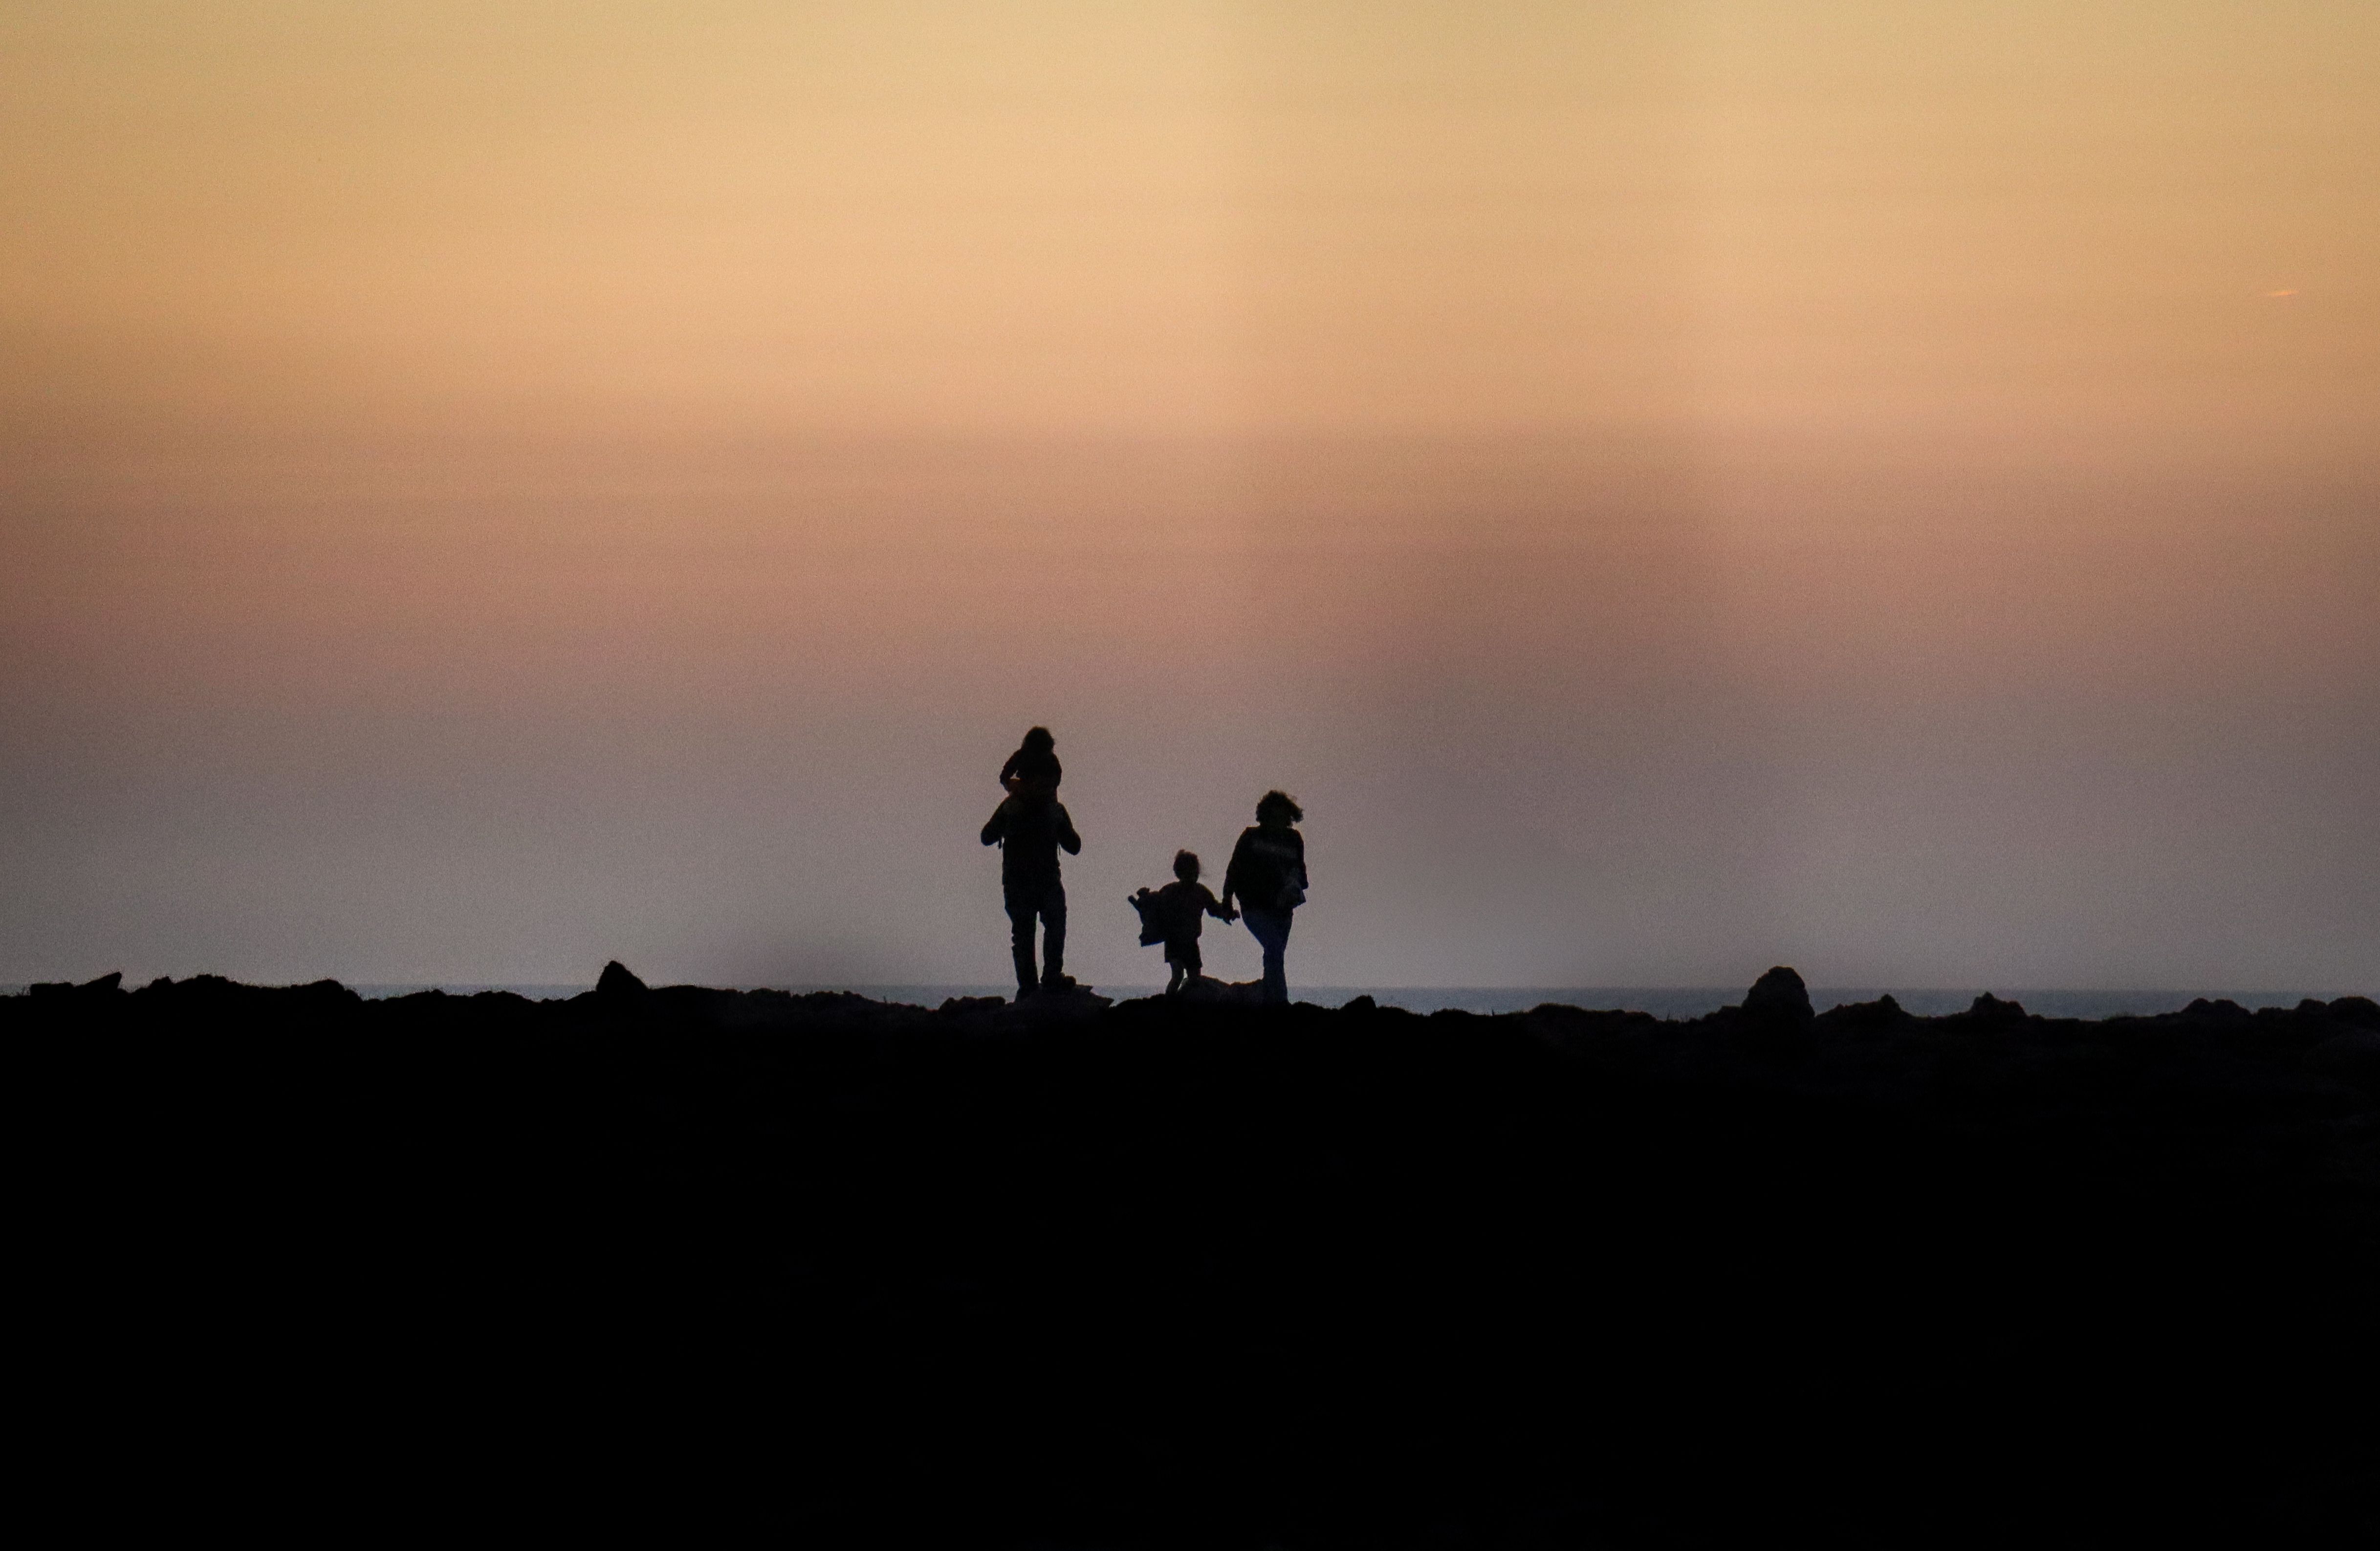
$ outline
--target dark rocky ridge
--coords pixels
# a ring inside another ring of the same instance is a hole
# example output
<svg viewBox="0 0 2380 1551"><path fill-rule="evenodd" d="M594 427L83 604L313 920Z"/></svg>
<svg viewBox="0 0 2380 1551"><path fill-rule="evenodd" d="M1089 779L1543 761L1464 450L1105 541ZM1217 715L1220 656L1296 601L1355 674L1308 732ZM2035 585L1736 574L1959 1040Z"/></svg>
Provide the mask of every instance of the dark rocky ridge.
<svg viewBox="0 0 2380 1551"><path fill-rule="evenodd" d="M138 1483L87 1522L164 1499L194 1522L647 1527L679 1534L752 1525L836 1545L916 1536L984 1545L1734 1545L1801 1534L1849 1545L2372 1544L2380 1338L2380 1008L2360 998L2250 1013L2227 1002L2104 1024L2041 1019L1991 997L1958 1017L1914 1019L1888 1000L1812 1014L1797 975L1772 970L1738 1008L1687 1024L1552 1006L1509 1017L1123 1002L891 1006L851 996L650 988L615 964L594 993L547 1004L499 993L366 1002L334 983L269 990L216 980L38 988L0 1006L33 1137L69 1375L47 1412Z"/></svg>

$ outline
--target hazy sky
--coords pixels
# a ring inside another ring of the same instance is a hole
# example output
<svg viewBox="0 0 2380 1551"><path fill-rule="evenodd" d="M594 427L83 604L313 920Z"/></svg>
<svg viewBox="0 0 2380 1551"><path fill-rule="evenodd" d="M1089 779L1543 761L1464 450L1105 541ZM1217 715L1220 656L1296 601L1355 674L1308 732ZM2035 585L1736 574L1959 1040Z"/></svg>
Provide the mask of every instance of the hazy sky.
<svg viewBox="0 0 2380 1551"><path fill-rule="evenodd" d="M2380 9L2365 2L1119 5L0 1L0 980L219 972L257 979L584 981L614 955L658 981L1000 981L1007 973L995 854L976 845L1001 761L1030 721L1054 727L1086 854L1069 867L1076 974L1111 984L1162 978L1123 898L1188 844L1217 871L1265 787L1301 796L1316 886L1290 951L1293 984L1733 984L1783 961L1821 984L2380 988ZM1216 924L1209 971L1253 977L1253 942Z"/></svg>

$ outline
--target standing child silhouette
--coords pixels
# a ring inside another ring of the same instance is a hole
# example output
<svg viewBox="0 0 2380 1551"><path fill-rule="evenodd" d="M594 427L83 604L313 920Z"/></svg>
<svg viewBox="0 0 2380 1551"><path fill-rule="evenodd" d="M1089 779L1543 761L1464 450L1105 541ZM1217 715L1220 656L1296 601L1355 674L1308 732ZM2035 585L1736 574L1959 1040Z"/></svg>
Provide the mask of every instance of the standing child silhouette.
<svg viewBox="0 0 2380 1551"><path fill-rule="evenodd" d="M1155 891L1143 888L1128 901L1139 911L1143 921L1142 944L1162 942L1171 975L1166 994L1176 995L1187 981L1200 977L1203 966L1198 941L1206 915L1229 922L1237 918L1237 914L1221 903L1198 880L1202 868L1199 857L1186 850L1177 851L1173 865L1176 881Z"/></svg>

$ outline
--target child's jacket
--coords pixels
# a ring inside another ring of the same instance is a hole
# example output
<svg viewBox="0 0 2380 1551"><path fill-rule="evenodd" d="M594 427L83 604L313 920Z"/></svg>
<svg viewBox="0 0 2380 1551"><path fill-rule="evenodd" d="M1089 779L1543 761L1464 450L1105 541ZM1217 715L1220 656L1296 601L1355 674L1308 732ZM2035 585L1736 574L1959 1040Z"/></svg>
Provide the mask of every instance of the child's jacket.
<svg viewBox="0 0 2380 1551"><path fill-rule="evenodd" d="M1157 891L1142 889L1130 900L1142 917L1141 945L1193 943L1201 936L1204 915L1211 914L1221 919L1224 914L1220 903L1201 882L1178 880Z"/></svg>

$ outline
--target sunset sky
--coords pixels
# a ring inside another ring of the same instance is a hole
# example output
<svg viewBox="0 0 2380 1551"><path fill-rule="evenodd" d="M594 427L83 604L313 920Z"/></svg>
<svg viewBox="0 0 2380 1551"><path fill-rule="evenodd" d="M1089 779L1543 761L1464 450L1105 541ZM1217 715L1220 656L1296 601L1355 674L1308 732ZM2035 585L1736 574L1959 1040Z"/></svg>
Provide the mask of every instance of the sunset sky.
<svg viewBox="0 0 2380 1551"><path fill-rule="evenodd" d="M1069 866L1075 974L1096 984L1161 980L1123 898L1189 845L1220 869L1266 787L1301 797L1315 887L1289 951L1292 985L1734 985L1785 962L1819 985L2380 989L2380 8L2366 0L1366 4L795 4L778 0L0 0L0 981L212 972L269 981L583 983L613 956L658 983L997 983L1008 974L996 856L975 840L1020 732L1053 727L1085 854ZM1255 944L1212 924L1209 972L1253 978Z"/></svg>

